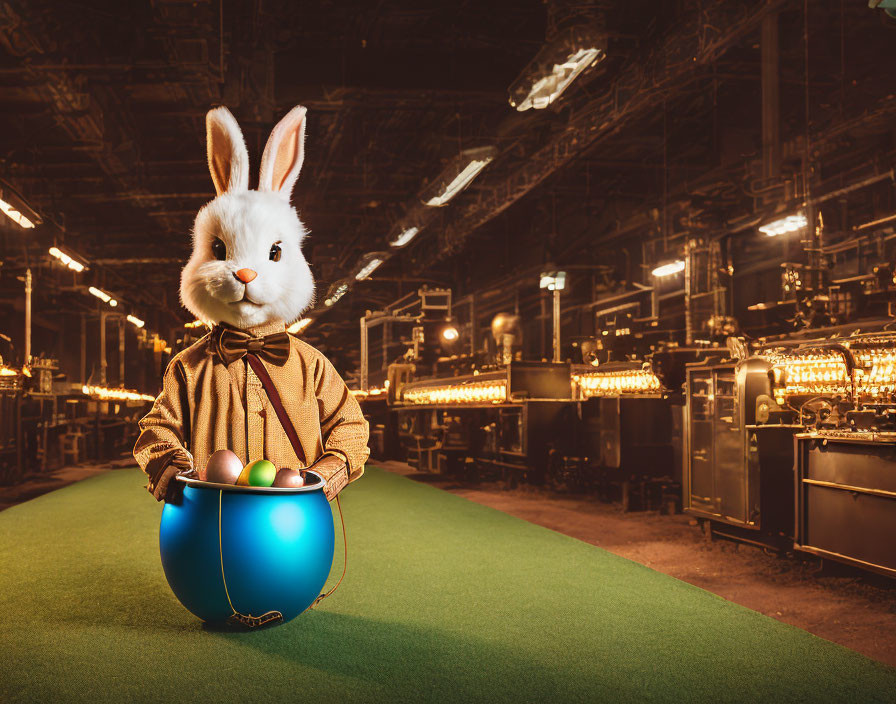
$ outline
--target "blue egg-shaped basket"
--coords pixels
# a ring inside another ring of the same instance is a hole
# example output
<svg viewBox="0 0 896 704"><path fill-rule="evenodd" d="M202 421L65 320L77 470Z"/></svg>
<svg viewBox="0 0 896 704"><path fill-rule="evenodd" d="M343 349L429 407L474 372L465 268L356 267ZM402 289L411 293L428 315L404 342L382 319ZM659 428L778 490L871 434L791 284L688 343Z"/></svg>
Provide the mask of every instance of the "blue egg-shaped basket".
<svg viewBox="0 0 896 704"><path fill-rule="evenodd" d="M176 479L184 483L182 498L164 505L160 525L160 549L162 565L171 589L182 604L201 620L212 623L224 623L236 613L256 617L278 611L285 623L308 608L320 594L332 568L335 536L333 517L323 490L324 481L313 471L306 471L306 485L300 488L260 488L211 483L180 476Z"/></svg>

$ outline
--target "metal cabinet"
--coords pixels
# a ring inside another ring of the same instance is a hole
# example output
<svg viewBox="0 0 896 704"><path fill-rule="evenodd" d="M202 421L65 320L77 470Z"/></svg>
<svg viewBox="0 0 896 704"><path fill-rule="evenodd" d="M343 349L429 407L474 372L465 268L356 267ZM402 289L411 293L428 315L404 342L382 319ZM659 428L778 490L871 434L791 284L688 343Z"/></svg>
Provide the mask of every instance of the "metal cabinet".
<svg viewBox="0 0 896 704"><path fill-rule="evenodd" d="M745 469L744 431L736 390L735 367L733 363L688 368L687 374L686 422L687 428L685 487L685 508L688 512L746 525L751 524L747 503L747 473Z"/></svg>
<svg viewBox="0 0 896 704"><path fill-rule="evenodd" d="M800 550L879 572L892 577L896 575L896 438L893 433L874 434L843 432L838 438L823 433L797 435L796 492L797 505L795 547Z"/></svg>
<svg viewBox="0 0 896 704"><path fill-rule="evenodd" d="M756 423L756 403L770 394L769 364L760 358L751 358L738 363L724 363L690 366L687 371L685 425L684 507L686 512L735 527L727 532L732 537L778 547L788 546L792 543L793 506L793 435L803 429L799 426Z"/></svg>

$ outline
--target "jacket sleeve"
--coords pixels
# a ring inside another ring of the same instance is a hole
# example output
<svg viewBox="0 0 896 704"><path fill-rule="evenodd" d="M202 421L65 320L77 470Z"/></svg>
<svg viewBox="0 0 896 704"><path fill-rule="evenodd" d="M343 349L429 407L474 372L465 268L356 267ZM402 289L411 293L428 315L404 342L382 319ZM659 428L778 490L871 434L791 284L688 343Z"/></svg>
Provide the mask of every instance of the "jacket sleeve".
<svg viewBox="0 0 896 704"><path fill-rule="evenodd" d="M333 366L325 357L321 356L316 372L315 387L321 425L321 435L323 440L325 453L338 455L345 460L348 471L348 481L353 481L363 474L364 465L369 456L368 442L369 428L359 404Z"/></svg>
<svg viewBox="0 0 896 704"><path fill-rule="evenodd" d="M149 488L152 492L167 467L173 464L182 470L193 469L193 458L188 449L189 427L189 410L186 374L180 361L174 360L168 366L163 377L163 389L156 399L150 412L139 421L140 433L133 452L136 460L149 479Z"/></svg>

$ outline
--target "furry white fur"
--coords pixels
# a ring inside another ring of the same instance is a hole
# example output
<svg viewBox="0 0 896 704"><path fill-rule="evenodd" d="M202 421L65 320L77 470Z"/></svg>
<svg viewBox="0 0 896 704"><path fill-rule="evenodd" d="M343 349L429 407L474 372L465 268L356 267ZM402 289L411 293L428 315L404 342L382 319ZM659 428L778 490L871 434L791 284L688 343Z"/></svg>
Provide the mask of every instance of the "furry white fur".
<svg viewBox="0 0 896 704"><path fill-rule="evenodd" d="M314 301L314 280L300 247L306 230L294 208L288 202L301 166L305 108L294 108L274 129L265 151L265 158L279 165L281 189L261 188L257 191L248 190L248 158L242 136L235 120L226 108L219 107L208 114L210 168L217 187L222 173L228 173L226 189L199 211L194 224L192 256L182 271L180 292L182 304L199 319L213 323L226 322L241 329L279 320L289 324L298 318ZM226 246L226 257L220 261L215 256L211 246L218 237ZM253 270L258 275L245 285L234 273L243 268ZM269 255L273 244L278 244L282 251L280 261L272 261ZM219 161L215 166L212 159L212 152ZM278 170L272 166L271 175Z"/></svg>

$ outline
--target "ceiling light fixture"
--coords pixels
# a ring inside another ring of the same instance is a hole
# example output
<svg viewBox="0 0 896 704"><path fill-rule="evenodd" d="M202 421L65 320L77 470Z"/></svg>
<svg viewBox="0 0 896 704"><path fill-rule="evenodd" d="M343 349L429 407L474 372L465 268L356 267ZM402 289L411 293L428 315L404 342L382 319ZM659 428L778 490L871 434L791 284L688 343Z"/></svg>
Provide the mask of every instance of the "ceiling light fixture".
<svg viewBox="0 0 896 704"><path fill-rule="evenodd" d="M758 228L759 231L770 237L797 231L804 229L809 224L806 215L802 212L780 218L766 224Z"/></svg>
<svg viewBox="0 0 896 704"><path fill-rule="evenodd" d="M343 297L349 288L348 284L344 282L337 285L335 284L331 288L331 292L325 300L324 303L326 307L331 307Z"/></svg>
<svg viewBox="0 0 896 704"><path fill-rule="evenodd" d="M518 111L525 111L531 109L544 109L556 101L559 97L583 71L606 58L606 34L589 27L574 27L555 40L545 45L510 87L508 91L510 105Z"/></svg>
<svg viewBox="0 0 896 704"><path fill-rule="evenodd" d="M24 229L32 229L38 224L42 222L40 216L28 205L20 194L5 183L0 182L0 210L11 220Z"/></svg>
<svg viewBox="0 0 896 704"><path fill-rule="evenodd" d="M71 270L80 273L86 269L85 265L75 259L70 255L53 246L48 250L49 254L60 261Z"/></svg>
<svg viewBox="0 0 896 704"><path fill-rule="evenodd" d="M378 257L372 257L355 275L355 279L359 281L365 280L382 264L384 260Z"/></svg>
<svg viewBox="0 0 896 704"><path fill-rule="evenodd" d="M105 292L95 287L92 286L88 288L89 293L100 299L111 307L114 307L118 305L118 302L112 296Z"/></svg>
<svg viewBox="0 0 896 704"><path fill-rule="evenodd" d="M411 226L403 229L401 233L394 240L390 242L390 247L399 248L405 246L414 239L421 229L415 226Z"/></svg>
<svg viewBox="0 0 896 704"><path fill-rule="evenodd" d="M440 207L445 205L468 186L495 157L498 150L492 146L487 146L465 150L452 160L435 180L427 186L421 199L427 206Z"/></svg>
<svg viewBox="0 0 896 704"><path fill-rule="evenodd" d="M144 328L145 322L133 315L126 315L127 320L138 328Z"/></svg>
<svg viewBox="0 0 896 704"><path fill-rule="evenodd" d="M681 259L658 266L651 271L652 276L659 278L676 274L683 271L685 268L685 262Z"/></svg>

